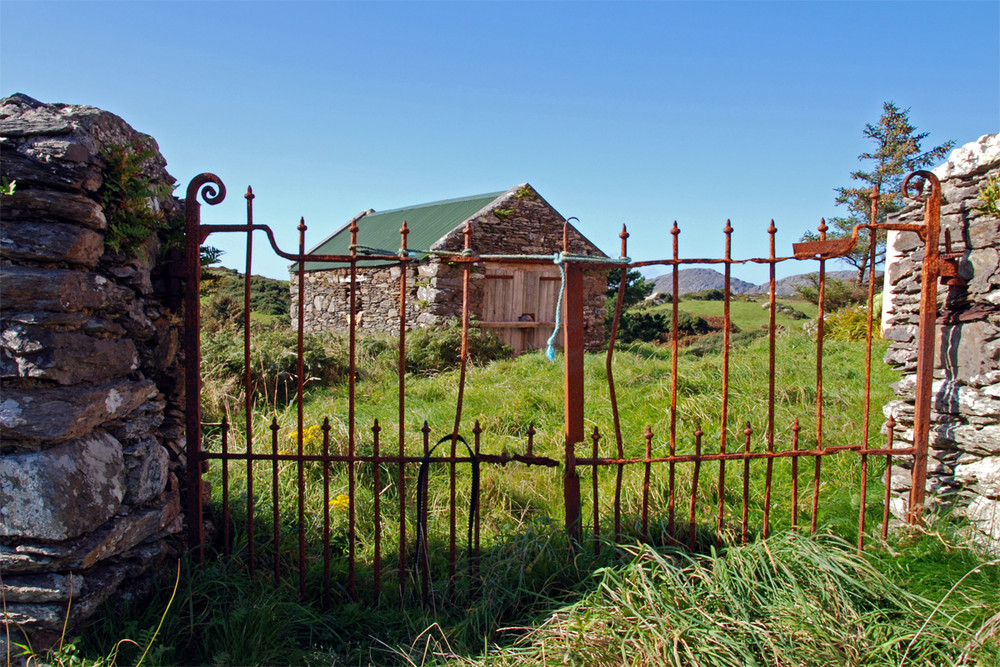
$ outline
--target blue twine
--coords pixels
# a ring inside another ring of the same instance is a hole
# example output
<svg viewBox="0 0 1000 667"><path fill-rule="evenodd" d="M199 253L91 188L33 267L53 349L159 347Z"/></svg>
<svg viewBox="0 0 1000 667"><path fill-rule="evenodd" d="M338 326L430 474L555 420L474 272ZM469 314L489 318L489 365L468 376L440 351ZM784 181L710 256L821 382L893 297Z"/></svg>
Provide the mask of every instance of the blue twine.
<svg viewBox="0 0 1000 667"><path fill-rule="evenodd" d="M561 314L563 298L566 286L566 275L563 253L557 253L553 255L553 262L559 267L561 276L561 283L556 305L555 316L555 326L553 331L547 342L547 346L545 354L550 361L555 361L555 355L554 344L561 325Z"/></svg>

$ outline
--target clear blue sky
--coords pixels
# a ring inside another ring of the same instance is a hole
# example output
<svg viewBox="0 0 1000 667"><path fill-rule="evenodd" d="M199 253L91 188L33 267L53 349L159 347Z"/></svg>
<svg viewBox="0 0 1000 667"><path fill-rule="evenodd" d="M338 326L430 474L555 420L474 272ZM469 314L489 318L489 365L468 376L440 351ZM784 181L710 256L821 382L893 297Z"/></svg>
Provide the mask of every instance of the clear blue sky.
<svg viewBox="0 0 1000 667"><path fill-rule="evenodd" d="M366 207L378 210L505 189L527 180L564 215L580 217L580 229L608 253L617 255L621 223L628 224L633 259L669 257L671 222L679 221L683 257L721 257L725 220L732 218L736 256L766 256L768 222L776 220L780 254L824 216L838 215L832 188L847 184L859 153L869 148L861 134L864 123L878 120L884 100L911 110L910 120L936 144L951 138L960 145L1000 129L1000 2L747 2L545 3L121 2L0 2L0 94L24 93L43 101L88 104L109 110L156 138L182 193L192 176L208 170L221 176L231 192L225 204L206 211L206 222L242 222L245 187L255 188L257 221L275 227L283 248L295 250L297 220L304 215L311 246ZM259 260L255 272L287 278L284 260ZM750 266L733 272L744 280L764 281L767 269ZM214 235L209 242L229 250L227 264L242 265L237 248Z"/></svg>

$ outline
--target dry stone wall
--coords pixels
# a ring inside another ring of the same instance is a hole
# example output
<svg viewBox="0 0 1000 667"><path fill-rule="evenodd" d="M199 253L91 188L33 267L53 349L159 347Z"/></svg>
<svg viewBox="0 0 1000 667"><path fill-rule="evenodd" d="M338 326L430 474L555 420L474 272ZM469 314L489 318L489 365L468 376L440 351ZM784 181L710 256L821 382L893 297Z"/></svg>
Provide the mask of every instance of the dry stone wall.
<svg viewBox="0 0 1000 667"><path fill-rule="evenodd" d="M92 107L44 104L20 94L0 100L0 174L15 184L14 195L0 195L0 382L0 574L12 641L22 640L17 628L29 633L36 648L59 636L71 598L70 627L77 625L110 595L138 595L148 586L150 570L163 561L171 547L167 537L181 529L179 494L184 443L180 297L180 279L163 259L169 254L155 234L134 251L118 254L105 249L109 221L98 196L106 166L101 151L107 145L157 145L116 116ZM170 190L173 182L158 151L144 165L143 177ZM179 202L171 196L147 202L166 219L183 218Z"/></svg>
<svg viewBox="0 0 1000 667"><path fill-rule="evenodd" d="M993 134L955 150L946 163L933 171L942 182L941 249L945 250L945 234L950 232L952 252L961 253L958 268L965 285L939 286L935 360L927 490L933 513L968 517L975 538L1000 552L1000 217L977 210L982 205L978 192L990 179L1000 177L1000 135ZM891 342L885 360L904 374L895 387L896 399L884 407L884 414L897 422L895 440L901 447L912 444L921 264L924 252L915 233L900 232L889 235L889 251L896 259L888 263L885 278L886 287L885 338ZM892 469L893 514L902 520L911 484L910 469L898 464ZM899 215L900 222L923 224L922 206L915 203Z"/></svg>

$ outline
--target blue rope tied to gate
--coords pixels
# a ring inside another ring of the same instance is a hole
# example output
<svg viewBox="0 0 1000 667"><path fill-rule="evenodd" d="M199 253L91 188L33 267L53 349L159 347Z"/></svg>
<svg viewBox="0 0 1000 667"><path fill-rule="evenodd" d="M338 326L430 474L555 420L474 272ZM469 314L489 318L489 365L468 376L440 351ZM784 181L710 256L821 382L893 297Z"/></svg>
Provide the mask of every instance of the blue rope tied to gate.
<svg viewBox="0 0 1000 667"><path fill-rule="evenodd" d="M561 314L563 299L566 287L566 274L564 260L564 253L557 253L553 255L553 262L559 267L561 276L561 283L558 295L554 318L555 324L553 332L547 341L547 345L545 355L551 361L555 361L555 353L554 344L561 325Z"/></svg>

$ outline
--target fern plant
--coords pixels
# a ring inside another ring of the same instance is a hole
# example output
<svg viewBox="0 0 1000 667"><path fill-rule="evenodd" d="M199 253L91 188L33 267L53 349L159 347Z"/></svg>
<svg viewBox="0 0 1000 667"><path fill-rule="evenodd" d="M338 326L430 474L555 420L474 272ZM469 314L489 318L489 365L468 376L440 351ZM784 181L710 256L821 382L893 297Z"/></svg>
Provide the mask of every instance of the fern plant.
<svg viewBox="0 0 1000 667"><path fill-rule="evenodd" d="M1000 202L1000 176L994 174L979 188L978 198L981 204L974 209L983 214L1000 217L1000 208L997 207Z"/></svg>
<svg viewBox="0 0 1000 667"><path fill-rule="evenodd" d="M168 184L160 185L144 174L144 164L156 154L145 142L130 142L123 144L108 144L101 151L101 156L106 166L103 172L103 183L97 194L108 222L105 240L106 247L116 253L127 253L137 250L153 233L162 228L166 233L170 222L163 211L153 206L152 198L169 196L171 188Z"/></svg>

